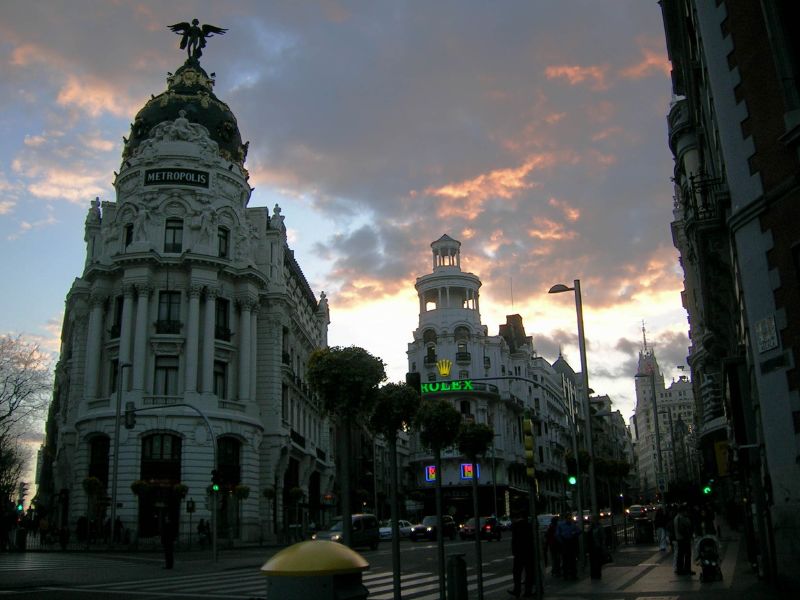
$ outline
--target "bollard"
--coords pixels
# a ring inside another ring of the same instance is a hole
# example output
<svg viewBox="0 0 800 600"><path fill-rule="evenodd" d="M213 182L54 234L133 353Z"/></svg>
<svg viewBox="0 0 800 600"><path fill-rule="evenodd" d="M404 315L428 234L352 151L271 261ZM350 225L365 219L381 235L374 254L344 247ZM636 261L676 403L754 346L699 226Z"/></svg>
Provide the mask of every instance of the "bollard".
<svg viewBox="0 0 800 600"><path fill-rule="evenodd" d="M363 557L346 546L332 541L303 541L295 544L279 552L263 565L260 570L267 578L267 598L278 598L285 600L363 600L368 597L369 592L362 582L362 572L370 566Z"/></svg>
<svg viewBox="0 0 800 600"><path fill-rule="evenodd" d="M467 568L463 553L454 554L448 555L446 581L447 579L447 600L468 600L467 577Z"/></svg>

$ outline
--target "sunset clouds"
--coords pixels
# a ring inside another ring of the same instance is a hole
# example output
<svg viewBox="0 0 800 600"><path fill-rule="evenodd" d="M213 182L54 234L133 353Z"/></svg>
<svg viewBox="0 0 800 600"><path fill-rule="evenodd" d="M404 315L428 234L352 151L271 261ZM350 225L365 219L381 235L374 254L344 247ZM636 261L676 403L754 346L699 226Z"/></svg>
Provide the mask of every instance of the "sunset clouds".
<svg viewBox="0 0 800 600"><path fill-rule="evenodd" d="M119 170L122 142L138 109L186 59L166 25L194 17L230 30L210 40L200 63L216 76L215 94L235 112L243 139L250 141L248 160L253 206L281 205L295 254L315 293L325 290L331 302L331 344L360 344L386 360L393 380L405 373L405 349L417 321L416 278L431 270L430 243L445 233L462 241L462 266L482 277L481 314L492 335L510 312L520 313L541 354L553 361L560 347L576 369L574 303L545 293L553 283L582 279L594 389L629 403L632 393L631 367L644 318L657 348L661 338L672 363L678 364L686 323L680 300L681 278L670 236L672 163L666 141L665 115L669 104L669 71L658 4L639 0L534 2L355 3L349 2L260 3L255 0L173 3L76 0L66 3L9 3L0 26L0 66L0 232L2 277L15 283L3 300L1 331L27 331L47 338L73 278L81 274L84 258L83 222L91 199L113 200L113 172Z"/></svg>

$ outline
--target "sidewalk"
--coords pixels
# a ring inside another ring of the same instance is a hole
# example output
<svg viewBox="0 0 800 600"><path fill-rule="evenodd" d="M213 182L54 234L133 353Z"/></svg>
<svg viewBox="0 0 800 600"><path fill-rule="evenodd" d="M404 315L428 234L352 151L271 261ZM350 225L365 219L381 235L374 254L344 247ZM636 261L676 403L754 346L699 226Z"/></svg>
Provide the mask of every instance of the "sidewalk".
<svg viewBox="0 0 800 600"><path fill-rule="evenodd" d="M620 545L614 553L614 562L604 565L601 580L589 579L589 566L579 562L579 580L567 581L549 574L549 569L544 578L544 598L557 597L579 599L596 597L619 598L661 597L678 598L690 597L732 600L777 600L788 596L771 589L754 574L747 559L744 543L737 532L723 525L725 534L720 540L720 550L722 581L704 582L699 581L700 567L693 562L693 568L696 574L692 576L678 576L673 569L673 553L669 550L661 552L656 544ZM495 600L512 598L504 591L493 590L490 594L485 594L485 600Z"/></svg>

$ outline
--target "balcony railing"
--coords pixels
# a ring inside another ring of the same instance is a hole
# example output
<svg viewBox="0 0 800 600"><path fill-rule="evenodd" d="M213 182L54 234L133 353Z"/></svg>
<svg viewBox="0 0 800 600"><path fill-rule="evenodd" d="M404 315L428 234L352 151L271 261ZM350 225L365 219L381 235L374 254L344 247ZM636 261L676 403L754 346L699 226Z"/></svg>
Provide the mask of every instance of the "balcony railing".
<svg viewBox="0 0 800 600"><path fill-rule="evenodd" d="M456 352L456 362L459 363L467 363L471 362L471 353L469 352Z"/></svg>
<svg viewBox="0 0 800 600"><path fill-rule="evenodd" d="M327 456L325 451L319 448L316 448L316 452L317 458L323 461L327 461Z"/></svg>
<svg viewBox="0 0 800 600"><path fill-rule="evenodd" d="M180 403L184 400L182 396L163 395L156 395L152 396L144 396L142 399L145 406L165 405L176 404Z"/></svg>
<svg viewBox="0 0 800 600"><path fill-rule="evenodd" d="M306 444L306 438L293 429L290 429L290 438L292 442L293 442L302 448L305 448Z"/></svg>
<svg viewBox="0 0 800 600"><path fill-rule="evenodd" d="M182 322L175 320L159 320L155 322L156 334L180 334L182 327Z"/></svg>
<svg viewBox="0 0 800 600"><path fill-rule="evenodd" d="M424 364L426 367L435 366L437 361L437 359L436 355L426 355L424 359Z"/></svg>

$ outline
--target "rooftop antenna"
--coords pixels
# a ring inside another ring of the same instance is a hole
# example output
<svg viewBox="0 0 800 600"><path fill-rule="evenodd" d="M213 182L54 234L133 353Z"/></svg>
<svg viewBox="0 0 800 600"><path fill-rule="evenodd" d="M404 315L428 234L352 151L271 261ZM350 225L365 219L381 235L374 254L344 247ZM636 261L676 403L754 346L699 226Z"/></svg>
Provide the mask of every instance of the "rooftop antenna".
<svg viewBox="0 0 800 600"><path fill-rule="evenodd" d="M642 324L643 344L643 353L647 355L648 349L646 335L646 331L645 322L646 321L642 320Z"/></svg>

